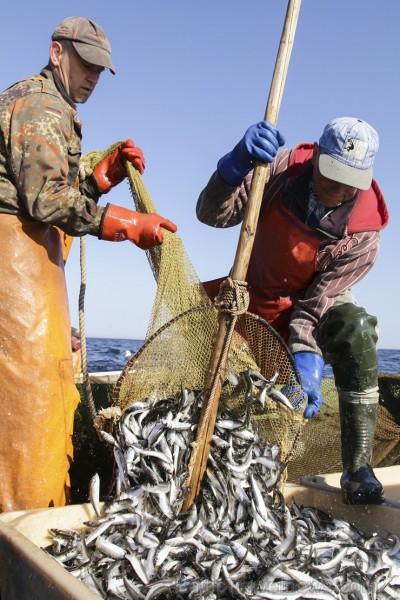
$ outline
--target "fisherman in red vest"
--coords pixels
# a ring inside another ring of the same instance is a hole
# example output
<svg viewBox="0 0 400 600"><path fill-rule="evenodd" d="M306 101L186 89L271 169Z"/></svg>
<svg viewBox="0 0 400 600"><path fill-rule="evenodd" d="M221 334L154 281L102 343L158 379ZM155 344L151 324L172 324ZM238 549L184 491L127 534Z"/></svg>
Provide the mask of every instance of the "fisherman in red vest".
<svg viewBox="0 0 400 600"><path fill-rule="evenodd" d="M247 276L250 299L249 311L264 317L284 339L293 355L307 400L304 418L311 418L320 410L323 400L320 387L325 362L331 364L339 397L343 471L341 483L343 501L347 504L377 504L384 501L383 490L371 467L372 445L376 427L379 396L378 388L377 319L357 304L351 290L371 269L377 257L380 243L380 231L388 224L388 213L384 198L373 176L373 162L379 146L378 134L368 123L358 118L341 117L327 124L318 143L301 144L293 149L278 150L285 142L281 133L267 121L262 121L250 127L234 149L219 160L217 169L200 195L197 205L197 216L200 221L214 227L230 227L242 222L247 203L255 162L270 163L270 176L264 190L262 205ZM211 298L218 294L221 279L204 284Z"/></svg>

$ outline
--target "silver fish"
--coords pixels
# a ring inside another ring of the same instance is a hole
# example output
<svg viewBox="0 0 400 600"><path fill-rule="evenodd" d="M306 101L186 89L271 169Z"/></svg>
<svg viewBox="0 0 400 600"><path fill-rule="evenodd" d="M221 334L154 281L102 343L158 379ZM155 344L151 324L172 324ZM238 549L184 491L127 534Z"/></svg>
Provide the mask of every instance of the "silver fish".
<svg viewBox="0 0 400 600"><path fill-rule="evenodd" d="M191 510L184 514L179 511L184 497L188 462L203 399L201 393L183 388L177 397L157 400L156 393L129 408L121 416L112 435L102 436L116 457L117 465L114 486L115 494L100 506L100 481L97 473L91 480L89 497L97 518L86 522L82 531L53 530L54 545L45 550L67 570L101 597L151 599L158 597L196 598L289 599L347 600L400 598L400 541L396 536L365 538L350 524L342 519L334 519L312 507L299 507L293 502L286 504L279 488L282 466L279 459L280 448L267 443L251 425L251 406L266 394L279 397L275 385L279 375L268 380L254 370L241 375L241 387L236 386L235 393L243 393L247 408L242 418L234 418L223 406L219 407L201 492Z"/></svg>
<svg viewBox="0 0 400 600"><path fill-rule="evenodd" d="M98 473L95 473L91 479L89 486L89 499L97 516L100 517L100 479Z"/></svg>

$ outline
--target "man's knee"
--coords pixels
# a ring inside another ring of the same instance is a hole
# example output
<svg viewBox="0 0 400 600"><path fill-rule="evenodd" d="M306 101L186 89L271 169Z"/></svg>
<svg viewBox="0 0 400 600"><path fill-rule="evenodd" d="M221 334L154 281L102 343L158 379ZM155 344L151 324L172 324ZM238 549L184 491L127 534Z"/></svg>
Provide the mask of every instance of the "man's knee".
<svg viewBox="0 0 400 600"><path fill-rule="evenodd" d="M364 391L377 386L378 370L378 363L376 346L378 338L376 317L368 314L365 309L352 303L346 303L338 305L334 305L327 313L323 319L319 328L320 343L324 353L326 361L330 363L334 373L336 385L342 389Z"/></svg>

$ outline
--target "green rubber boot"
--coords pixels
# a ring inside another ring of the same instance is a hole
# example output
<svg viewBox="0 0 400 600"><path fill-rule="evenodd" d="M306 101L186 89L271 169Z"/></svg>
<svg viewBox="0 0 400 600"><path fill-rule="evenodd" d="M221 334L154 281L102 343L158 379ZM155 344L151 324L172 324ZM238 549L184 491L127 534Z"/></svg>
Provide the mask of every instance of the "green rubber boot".
<svg viewBox="0 0 400 600"><path fill-rule="evenodd" d="M342 499L345 504L379 504L385 501L382 485L376 477L371 466L372 452L372 444L375 432L377 418L378 402L349 402L347 397L346 401L339 397L339 402L341 433L343 473L340 481L342 492Z"/></svg>
<svg viewBox="0 0 400 600"><path fill-rule="evenodd" d="M345 504L378 504L384 501L382 486L375 476L371 466L372 454L372 444L375 433L378 411L379 393L378 389L377 326L377 319L366 312L364 308L350 302L334 305L328 312L320 327L321 342L326 360L332 367L338 392L341 430L343 473L341 479L342 497Z"/></svg>

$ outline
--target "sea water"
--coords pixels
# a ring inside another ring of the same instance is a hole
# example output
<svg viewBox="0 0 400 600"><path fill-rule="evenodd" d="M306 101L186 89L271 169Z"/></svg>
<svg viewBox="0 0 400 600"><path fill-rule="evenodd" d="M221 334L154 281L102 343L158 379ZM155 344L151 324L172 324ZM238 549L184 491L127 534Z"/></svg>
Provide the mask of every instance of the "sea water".
<svg viewBox="0 0 400 600"><path fill-rule="evenodd" d="M143 340L118 339L110 338L92 338L86 339L88 367L89 372L115 371L119 371L123 369L127 361L139 350L143 343ZM378 349L379 373L400 373L400 350L384 349ZM323 371L324 377L332 377L332 372L331 368L328 364Z"/></svg>

